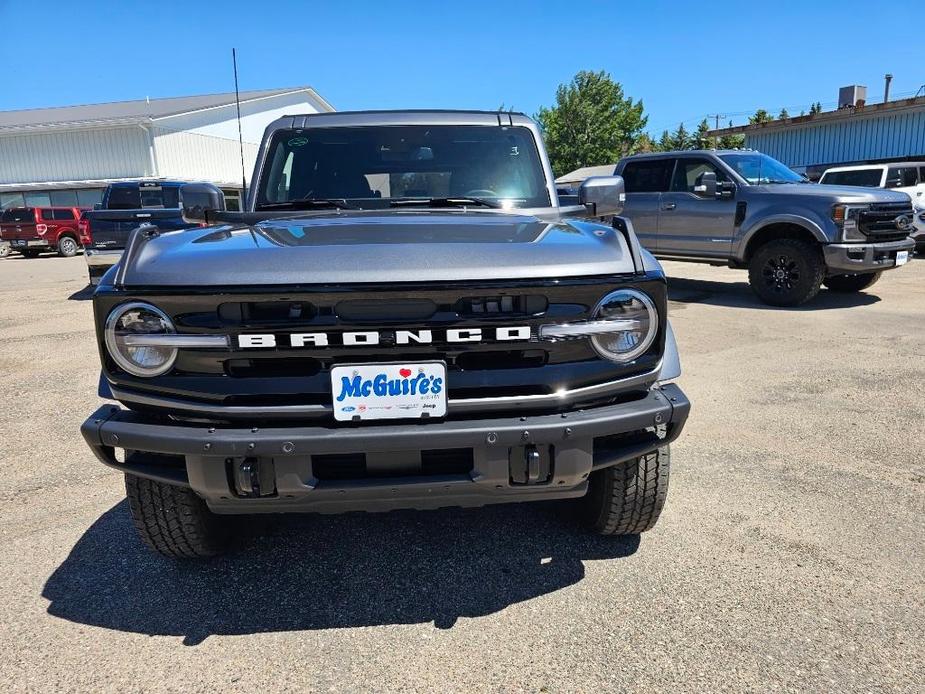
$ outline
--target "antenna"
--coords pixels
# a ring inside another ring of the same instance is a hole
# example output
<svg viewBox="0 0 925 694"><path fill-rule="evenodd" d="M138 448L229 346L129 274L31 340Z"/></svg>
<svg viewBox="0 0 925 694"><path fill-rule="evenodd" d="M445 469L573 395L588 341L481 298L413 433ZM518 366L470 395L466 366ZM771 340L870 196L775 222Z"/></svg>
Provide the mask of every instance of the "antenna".
<svg viewBox="0 0 925 694"><path fill-rule="evenodd" d="M238 78L236 55L236 49L232 48L233 65L235 89L235 100L237 115L237 121L239 136L239 141L242 177L242 207L246 205L247 195L247 187L245 175L245 166L242 131L241 120Z"/></svg>

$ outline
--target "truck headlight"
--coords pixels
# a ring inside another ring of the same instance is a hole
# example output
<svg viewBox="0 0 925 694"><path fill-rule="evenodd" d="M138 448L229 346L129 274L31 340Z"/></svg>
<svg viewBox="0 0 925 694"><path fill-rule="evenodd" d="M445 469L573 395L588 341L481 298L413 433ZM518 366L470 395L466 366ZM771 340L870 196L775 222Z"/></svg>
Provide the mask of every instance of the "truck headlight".
<svg viewBox="0 0 925 694"><path fill-rule="evenodd" d="M151 304L140 302L131 302L115 307L107 319L105 330L105 343L110 354L119 367L131 374L142 377L152 377L160 375L171 369L179 351L175 346L162 346L157 344L157 338L150 340L144 338L148 336L164 336L176 334L173 323L165 313Z"/></svg>
<svg viewBox="0 0 925 694"><path fill-rule="evenodd" d="M841 240L846 241L866 241L867 237L859 230L858 222L861 212L868 210L870 206L862 205L838 204L833 206L832 219L835 224L841 228Z"/></svg>
<svg viewBox="0 0 925 694"><path fill-rule="evenodd" d="M562 339L590 337L594 349L603 357L609 360L622 363L632 361L647 351L654 341L658 331L658 314L652 299L642 292L634 289L619 289L605 296L594 309L590 320L571 324L552 324L540 326L539 335L543 338Z"/></svg>

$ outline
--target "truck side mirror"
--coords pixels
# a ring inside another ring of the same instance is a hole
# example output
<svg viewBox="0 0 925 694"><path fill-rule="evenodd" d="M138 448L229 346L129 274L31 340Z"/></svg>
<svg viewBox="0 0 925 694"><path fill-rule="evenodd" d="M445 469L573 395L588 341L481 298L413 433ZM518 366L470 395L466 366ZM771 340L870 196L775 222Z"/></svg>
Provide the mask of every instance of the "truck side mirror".
<svg viewBox="0 0 925 694"><path fill-rule="evenodd" d="M700 174L697 178L692 192L697 196L706 199L715 199L717 194L717 186L716 173L707 171Z"/></svg>
<svg viewBox="0 0 925 694"><path fill-rule="evenodd" d="M225 202L224 195L219 188L209 183L189 183L180 186L180 199L181 213L185 222L192 223L204 223L208 221L207 216L209 212L225 211Z"/></svg>
<svg viewBox="0 0 925 694"><path fill-rule="evenodd" d="M594 176L585 180L581 185L578 191L579 204L585 206L589 217L593 218L617 215L622 211L625 201L625 189L623 177L617 176Z"/></svg>

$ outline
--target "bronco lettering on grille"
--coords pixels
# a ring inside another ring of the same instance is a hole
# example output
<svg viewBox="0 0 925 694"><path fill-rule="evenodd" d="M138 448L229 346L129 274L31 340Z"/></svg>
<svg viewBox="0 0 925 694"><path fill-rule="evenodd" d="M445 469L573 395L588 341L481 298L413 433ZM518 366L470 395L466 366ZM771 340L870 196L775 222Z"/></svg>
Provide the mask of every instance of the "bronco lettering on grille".
<svg viewBox="0 0 925 694"><path fill-rule="evenodd" d="M319 332L283 334L277 335L272 333L262 334L252 333L237 335L238 348L265 348L288 347L294 348L340 346L373 346L383 344L407 345L412 344L431 344L435 342L456 343L466 343L492 341L529 341L533 335L530 326L507 326L495 328L455 328L438 331L429 329L384 331L359 331L336 333Z"/></svg>

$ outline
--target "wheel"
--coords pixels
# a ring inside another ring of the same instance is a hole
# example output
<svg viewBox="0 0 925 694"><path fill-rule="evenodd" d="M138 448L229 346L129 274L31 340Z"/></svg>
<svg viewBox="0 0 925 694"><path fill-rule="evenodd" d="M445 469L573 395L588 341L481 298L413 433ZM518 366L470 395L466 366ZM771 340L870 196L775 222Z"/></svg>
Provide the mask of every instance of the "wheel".
<svg viewBox="0 0 925 694"><path fill-rule="evenodd" d="M5 257L9 255L11 251L10 245L6 243L0 243L0 257Z"/></svg>
<svg viewBox="0 0 925 694"><path fill-rule="evenodd" d="M798 239L778 239L767 242L756 250L749 263L749 281L752 289L760 299L766 303L777 306L798 306L813 298L819 292L825 273L825 267L821 253L817 245Z"/></svg>
<svg viewBox="0 0 925 694"><path fill-rule="evenodd" d="M162 483L126 473L125 478L126 492L134 524L143 541L152 549L165 556L175 558L200 558L218 555L226 550L230 542L228 527L221 517L209 511L204 501L190 489Z"/></svg>
<svg viewBox="0 0 925 694"><path fill-rule="evenodd" d="M24 249L19 251L24 257L29 258L37 258L40 254L40 250L30 249Z"/></svg>
<svg viewBox="0 0 925 694"><path fill-rule="evenodd" d="M881 275L880 271L871 273L835 275L826 278L822 283L831 291L847 293L859 292L868 288L878 281Z"/></svg>
<svg viewBox="0 0 925 694"><path fill-rule="evenodd" d="M57 246L58 254L63 257L71 257L75 256L78 250L78 245L76 240L69 236L64 236L59 239Z"/></svg>
<svg viewBox="0 0 925 694"><path fill-rule="evenodd" d="M588 494L580 500L582 521L588 526L601 535L625 535L641 533L652 528L658 520L666 499L669 479L670 459L670 448L666 446L654 452L625 463L593 472L590 477Z"/></svg>

